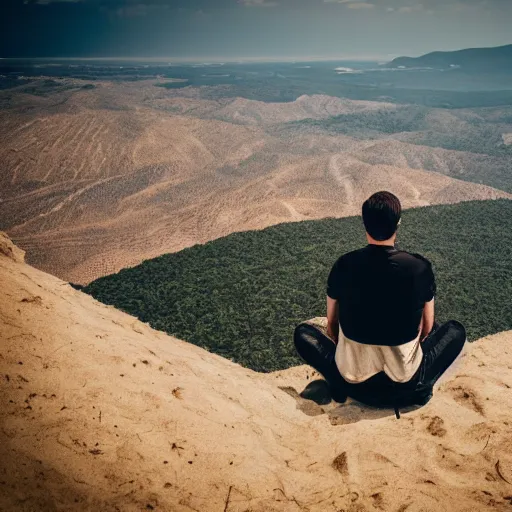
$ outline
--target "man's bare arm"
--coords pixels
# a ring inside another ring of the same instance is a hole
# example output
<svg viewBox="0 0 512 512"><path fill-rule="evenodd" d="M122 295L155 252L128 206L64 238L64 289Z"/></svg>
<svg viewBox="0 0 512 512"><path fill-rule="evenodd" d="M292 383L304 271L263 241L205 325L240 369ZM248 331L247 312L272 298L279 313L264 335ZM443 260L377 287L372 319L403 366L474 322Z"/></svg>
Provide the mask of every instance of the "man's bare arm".
<svg viewBox="0 0 512 512"><path fill-rule="evenodd" d="M434 319L435 315L434 310L434 298L430 301L425 304L421 324L421 331L420 338L422 342L431 331L434 324Z"/></svg>
<svg viewBox="0 0 512 512"><path fill-rule="evenodd" d="M336 344L338 343L339 331L339 308L338 301L327 296L327 334L334 342Z"/></svg>

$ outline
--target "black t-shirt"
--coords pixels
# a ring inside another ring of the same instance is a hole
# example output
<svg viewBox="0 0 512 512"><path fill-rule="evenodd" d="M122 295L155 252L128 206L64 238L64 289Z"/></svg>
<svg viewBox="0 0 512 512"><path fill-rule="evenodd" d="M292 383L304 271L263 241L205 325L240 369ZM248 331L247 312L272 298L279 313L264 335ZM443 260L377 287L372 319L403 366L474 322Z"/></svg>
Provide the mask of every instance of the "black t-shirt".
<svg viewBox="0 0 512 512"><path fill-rule="evenodd" d="M396 346L409 342L417 337L424 306L436 294L436 283L430 262L422 256L395 249L394 247L370 244L363 248L343 255L334 263L328 278L327 295L339 301L339 318L341 329L346 337L359 343L389 346Z"/></svg>

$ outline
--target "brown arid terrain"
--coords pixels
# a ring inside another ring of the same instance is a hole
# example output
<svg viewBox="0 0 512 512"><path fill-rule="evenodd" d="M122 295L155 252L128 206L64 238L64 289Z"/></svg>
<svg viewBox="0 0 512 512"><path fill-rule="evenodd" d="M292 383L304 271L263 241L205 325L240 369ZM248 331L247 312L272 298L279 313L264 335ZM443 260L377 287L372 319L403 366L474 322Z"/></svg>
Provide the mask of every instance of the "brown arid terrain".
<svg viewBox="0 0 512 512"><path fill-rule="evenodd" d="M0 279L3 285L0 306L0 511L136 511L145 510L252 512L288 511L320 512L392 510L401 512L507 510L512 506L512 372L512 332L501 333L467 345L462 355L435 388L434 398L425 407L404 411L398 421L391 410L372 409L349 400L344 404L319 405L298 395L317 376L306 365L271 374L258 374L200 348L153 330L131 316L97 302L61 280L23 263L23 254L4 234L0 235Z"/></svg>
<svg viewBox="0 0 512 512"><path fill-rule="evenodd" d="M359 214L362 201L379 189L389 189L400 197L405 208L467 200L512 197L508 192L487 186L497 174L503 182L509 169L503 157L429 147L408 141L406 135L368 140L334 133L297 122L326 120L334 116L396 111L397 106L388 103L350 100L319 95L303 96L291 103L267 103L239 98L210 99L202 87L171 90L156 86L156 81L120 82L96 82L92 89L80 80L62 79L56 90L35 95L40 80L16 88L16 92L0 91L0 162L0 226L26 251L28 262L65 280L82 284L167 252L172 252L238 231L257 229L282 222ZM433 111L428 123L446 130L463 128L454 116ZM490 177L488 181L476 179L482 175Z"/></svg>

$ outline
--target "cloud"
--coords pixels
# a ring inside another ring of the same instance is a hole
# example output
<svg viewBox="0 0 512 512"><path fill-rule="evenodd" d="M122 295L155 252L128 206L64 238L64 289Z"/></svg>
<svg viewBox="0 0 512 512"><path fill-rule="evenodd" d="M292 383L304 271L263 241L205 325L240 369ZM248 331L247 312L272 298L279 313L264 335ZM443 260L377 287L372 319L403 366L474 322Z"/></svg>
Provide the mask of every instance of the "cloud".
<svg viewBox="0 0 512 512"><path fill-rule="evenodd" d="M46 5L51 3L55 3L59 2L64 3L78 3L82 0L38 0L34 3L41 5ZM27 3L29 2L24 2Z"/></svg>
<svg viewBox="0 0 512 512"><path fill-rule="evenodd" d="M275 8L280 11L292 10L321 11L322 6L329 7L338 6L356 11L379 11L389 16L402 15L416 16L443 13L473 12L476 17L481 13L497 13L501 18L509 17L512 12L512 0L6 0L22 5L61 5L63 9L71 9L73 5L78 9L82 7L99 8L104 12L114 13L118 11L120 16L144 16L148 10L154 10L154 6L175 12L196 12L201 11L208 13L219 11L223 12L252 9ZM5 0L0 0L0 9L2 4Z"/></svg>
<svg viewBox="0 0 512 512"><path fill-rule="evenodd" d="M471 9L486 11L497 11L510 9L512 5L512 1L508 0L374 0L374 4L384 7L389 12L411 13L439 11L453 11Z"/></svg>
<svg viewBox="0 0 512 512"><path fill-rule="evenodd" d="M148 4L139 3L135 4L132 4L119 7L115 9L114 14L122 18L132 18L137 17L148 16L158 11L167 10L168 6L164 4Z"/></svg>
<svg viewBox="0 0 512 512"><path fill-rule="evenodd" d="M353 9L371 9L375 7L375 4L364 2L358 2L356 3L348 3L346 4L348 8Z"/></svg>
<svg viewBox="0 0 512 512"><path fill-rule="evenodd" d="M354 0L323 0L325 4L326 3L331 3L344 4L347 8L354 9L370 9L375 7L375 4L364 1Z"/></svg>
<svg viewBox="0 0 512 512"><path fill-rule="evenodd" d="M238 0L238 3L245 6L250 7L274 7L278 5L278 3L274 1L264 0Z"/></svg>
<svg viewBox="0 0 512 512"><path fill-rule="evenodd" d="M424 11L431 9L440 10L450 10L471 8L496 11L509 10L512 5L512 0L7 0L7 3L14 2L29 4L75 4L98 5L111 9L128 6L141 5L165 5L171 9L181 8L194 11L198 9L213 10L219 8L256 7L273 7L278 6L284 8L288 7L313 9L317 6L324 4L339 4L349 8L362 9L380 8L384 11L406 13ZM6 0L0 0L1 5Z"/></svg>
<svg viewBox="0 0 512 512"><path fill-rule="evenodd" d="M411 13L418 12L423 10L423 5L421 4L417 4L415 5L403 6L398 8L397 11L400 13Z"/></svg>

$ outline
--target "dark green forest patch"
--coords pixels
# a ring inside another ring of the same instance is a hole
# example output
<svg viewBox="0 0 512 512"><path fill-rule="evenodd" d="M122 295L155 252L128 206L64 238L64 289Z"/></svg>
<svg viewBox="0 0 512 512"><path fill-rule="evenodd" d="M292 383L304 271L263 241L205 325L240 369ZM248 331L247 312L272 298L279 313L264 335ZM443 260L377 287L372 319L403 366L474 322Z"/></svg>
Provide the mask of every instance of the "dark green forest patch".
<svg viewBox="0 0 512 512"><path fill-rule="evenodd" d="M146 261L140 265L99 279L83 289L105 304L112 304L156 328L200 346L258 371L273 371L303 363L294 350L292 335L295 325L308 318L325 315L325 283L332 264L341 254L366 245L361 218L352 217L282 224L259 231L238 233L201 245ZM470 340L512 328L512 200L491 200L411 209L404 212L397 245L401 249L421 253L432 262L437 280L436 315L439 320L457 319L465 324Z"/></svg>

